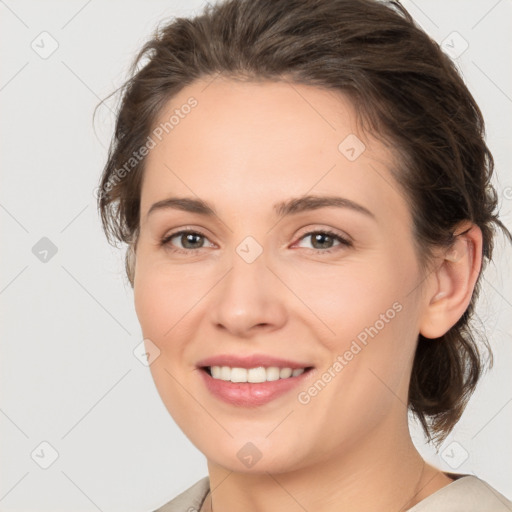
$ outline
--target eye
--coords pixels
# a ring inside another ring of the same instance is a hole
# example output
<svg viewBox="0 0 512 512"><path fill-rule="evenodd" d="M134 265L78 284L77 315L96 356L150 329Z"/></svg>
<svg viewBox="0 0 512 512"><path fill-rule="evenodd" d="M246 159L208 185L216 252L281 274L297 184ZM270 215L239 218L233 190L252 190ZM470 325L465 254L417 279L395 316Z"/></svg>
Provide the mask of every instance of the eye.
<svg viewBox="0 0 512 512"><path fill-rule="evenodd" d="M320 230L307 233L300 238L301 241L310 238L311 249L319 252L326 253L332 252L332 251L341 246L348 247L352 246L352 242L329 230Z"/></svg>
<svg viewBox="0 0 512 512"><path fill-rule="evenodd" d="M216 245L211 243L205 235L197 231L184 229L167 235L160 241L160 245L169 247L170 250L183 253L190 253L208 247L213 247ZM328 230L319 230L309 232L301 237L300 241L310 238L311 249L317 252L326 253L330 253L338 247L352 247L352 242L344 238L335 232ZM207 241L209 245L205 245Z"/></svg>
<svg viewBox="0 0 512 512"><path fill-rule="evenodd" d="M165 246L170 246L171 250L179 252L188 253L204 248L204 243L208 240L206 236L199 232L191 230L180 230L180 231L167 235L161 240L160 245ZM177 246L173 242L174 238L179 245ZM215 246L210 241L211 246Z"/></svg>

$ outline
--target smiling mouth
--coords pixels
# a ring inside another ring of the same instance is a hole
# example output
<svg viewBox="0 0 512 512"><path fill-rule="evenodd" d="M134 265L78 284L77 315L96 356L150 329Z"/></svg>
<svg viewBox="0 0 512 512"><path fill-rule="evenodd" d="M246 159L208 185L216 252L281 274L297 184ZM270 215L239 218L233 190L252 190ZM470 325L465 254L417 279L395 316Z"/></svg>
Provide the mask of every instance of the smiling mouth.
<svg viewBox="0 0 512 512"><path fill-rule="evenodd" d="M206 366L201 368L204 371L211 377L216 380L227 381L234 383L262 383L295 378L312 369L312 367L297 368L268 366L270 367L259 366L252 368L247 368L223 366Z"/></svg>

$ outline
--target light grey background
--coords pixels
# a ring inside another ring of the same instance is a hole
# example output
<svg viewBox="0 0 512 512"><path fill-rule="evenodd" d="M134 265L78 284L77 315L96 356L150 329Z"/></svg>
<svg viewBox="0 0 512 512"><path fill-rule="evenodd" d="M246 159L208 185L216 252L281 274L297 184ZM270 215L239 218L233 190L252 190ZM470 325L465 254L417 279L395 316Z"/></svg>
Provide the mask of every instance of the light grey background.
<svg viewBox="0 0 512 512"><path fill-rule="evenodd" d="M94 107L125 80L127 67L158 22L173 15L188 15L201 8L202 0L76 1L0 0L0 121L1 159L0 220L2 228L0 287L2 349L0 367L0 436L1 440L0 511L151 511L207 474L204 458L177 428L161 402L148 370L132 353L142 339L133 304L133 294L124 276L123 251L109 247L100 229L94 195L113 127L112 100L100 109L94 129L91 121ZM490 339L497 359L494 370L484 378L466 413L438 454L423 443L418 429L412 425L415 439L424 457L445 470L477 474L511 499L512 440L512 390L510 372L512 364L512 306L510 250L499 238L495 264L487 271L478 310L478 321ZM421 26L449 51L459 53L468 47L456 60L487 121L489 144L496 160L502 219L511 227L512 184L510 142L512 119L512 80L510 63L512 36L512 2L508 0L413 1L404 2ZM47 237L58 251L46 253ZM54 44L59 47L48 56Z"/></svg>

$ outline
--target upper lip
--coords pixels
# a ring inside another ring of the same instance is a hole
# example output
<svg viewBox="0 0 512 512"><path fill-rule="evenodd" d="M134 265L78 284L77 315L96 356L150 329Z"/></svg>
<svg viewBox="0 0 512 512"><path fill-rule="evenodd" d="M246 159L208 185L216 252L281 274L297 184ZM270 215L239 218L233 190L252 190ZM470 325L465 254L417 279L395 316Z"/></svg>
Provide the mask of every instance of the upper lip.
<svg viewBox="0 0 512 512"><path fill-rule="evenodd" d="M312 365L272 356L261 354L255 354L247 356L241 356L224 354L210 357L200 361L197 364L198 367L224 366L251 369L249 368L264 367L273 367L297 369L310 367Z"/></svg>

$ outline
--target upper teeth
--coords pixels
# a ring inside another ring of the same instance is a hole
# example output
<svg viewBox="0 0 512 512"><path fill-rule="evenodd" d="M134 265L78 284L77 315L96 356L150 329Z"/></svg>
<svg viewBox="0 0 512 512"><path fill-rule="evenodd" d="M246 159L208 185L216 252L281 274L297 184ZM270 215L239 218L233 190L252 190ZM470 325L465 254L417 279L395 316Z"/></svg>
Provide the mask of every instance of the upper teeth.
<svg viewBox="0 0 512 512"><path fill-rule="evenodd" d="M263 367L249 368L251 369L223 366L212 366L210 368L211 374L213 378L238 383L242 383L246 382L253 383L259 383L267 381L273 381L301 375L306 370L303 368L296 369L288 368L269 367L267 368Z"/></svg>

